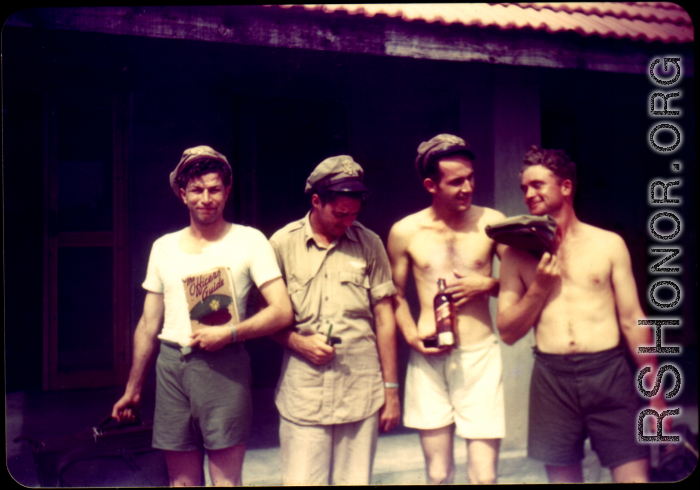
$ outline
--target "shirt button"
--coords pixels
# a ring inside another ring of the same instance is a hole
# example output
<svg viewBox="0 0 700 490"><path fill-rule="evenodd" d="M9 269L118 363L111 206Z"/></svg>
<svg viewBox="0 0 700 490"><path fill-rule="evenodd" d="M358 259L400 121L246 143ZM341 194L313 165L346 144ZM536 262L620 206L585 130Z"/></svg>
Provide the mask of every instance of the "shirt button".
<svg viewBox="0 0 700 490"><path fill-rule="evenodd" d="M328 297L327 295L325 298L325 299L327 302L329 298Z"/></svg>

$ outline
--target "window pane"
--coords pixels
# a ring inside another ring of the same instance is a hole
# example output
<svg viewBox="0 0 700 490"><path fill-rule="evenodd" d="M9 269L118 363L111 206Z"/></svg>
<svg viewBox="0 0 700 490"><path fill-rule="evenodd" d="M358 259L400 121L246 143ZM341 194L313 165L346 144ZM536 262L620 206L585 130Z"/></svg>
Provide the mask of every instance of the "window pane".
<svg viewBox="0 0 700 490"><path fill-rule="evenodd" d="M113 303L113 256L111 247L60 247L58 251L58 371L65 372L87 370L108 370L114 368Z"/></svg>
<svg viewBox="0 0 700 490"><path fill-rule="evenodd" d="M59 231L112 231L112 112L110 107L104 106L59 105L57 116L58 187L58 221Z"/></svg>

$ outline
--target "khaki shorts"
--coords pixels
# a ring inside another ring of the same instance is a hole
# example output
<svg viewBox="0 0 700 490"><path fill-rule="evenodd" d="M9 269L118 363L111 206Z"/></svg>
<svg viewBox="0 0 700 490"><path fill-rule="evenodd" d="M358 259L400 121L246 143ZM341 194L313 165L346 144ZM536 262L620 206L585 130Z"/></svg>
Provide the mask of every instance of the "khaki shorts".
<svg viewBox="0 0 700 490"><path fill-rule="evenodd" d="M449 354L425 356L412 349L410 355L406 379L404 418L404 426L419 429L435 429L445 427L454 423L457 435L467 439L484 439L503 438L505 434L505 420L503 390L501 378L502 369L500 347L494 335L476 345L456 348Z"/></svg>
<svg viewBox="0 0 700 490"><path fill-rule="evenodd" d="M212 352L197 350L183 357L180 350L161 343L160 352L156 364L156 405L154 417L153 447L173 451L189 451L203 448L216 450L246 443L248 439L252 420L251 375L249 355L241 343L230 344L219 350Z"/></svg>
<svg viewBox="0 0 700 490"><path fill-rule="evenodd" d="M363 420L343 424L327 425L299 425L280 417L280 442L282 485L367 485L371 483L372 468L377 445L379 415L376 413Z"/></svg>

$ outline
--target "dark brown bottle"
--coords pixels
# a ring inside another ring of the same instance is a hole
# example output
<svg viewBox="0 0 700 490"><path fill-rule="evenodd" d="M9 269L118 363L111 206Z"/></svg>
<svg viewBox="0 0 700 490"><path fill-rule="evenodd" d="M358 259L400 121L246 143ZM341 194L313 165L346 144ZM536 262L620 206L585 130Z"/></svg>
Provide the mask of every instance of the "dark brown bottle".
<svg viewBox="0 0 700 490"><path fill-rule="evenodd" d="M437 346L451 346L455 345L454 325L455 325L455 309L450 296L445 290L446 288L445 280L441 278L437 280L439 290L434 299L434 307L436 324Z"/></svg>

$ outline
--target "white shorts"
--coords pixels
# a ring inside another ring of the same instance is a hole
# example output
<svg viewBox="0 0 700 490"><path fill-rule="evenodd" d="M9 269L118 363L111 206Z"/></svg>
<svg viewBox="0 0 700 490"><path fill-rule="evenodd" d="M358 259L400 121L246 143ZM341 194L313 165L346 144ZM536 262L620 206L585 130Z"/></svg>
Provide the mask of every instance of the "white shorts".
<svg viewBox="0 0 700 490"><path fill-rule="evenodd" d="M454 348L448 355L425 356L411 349L406 379L404 411L404 426L419 429L435 429L445 427L455 422L457 435L467 439L482 439L503 438L505 434L504 400L502 382L502 367L500 347L494 335L484 341L472 346Z"/></svg>

